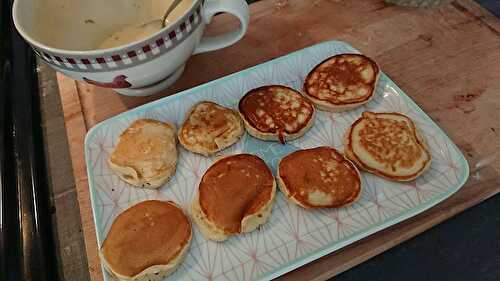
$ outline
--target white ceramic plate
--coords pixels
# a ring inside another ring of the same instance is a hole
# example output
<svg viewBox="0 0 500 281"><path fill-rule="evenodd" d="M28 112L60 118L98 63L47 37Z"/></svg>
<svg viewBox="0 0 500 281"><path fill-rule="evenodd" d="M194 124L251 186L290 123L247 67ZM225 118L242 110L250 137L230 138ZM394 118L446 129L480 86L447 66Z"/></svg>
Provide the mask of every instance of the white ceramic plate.
<svg viewBox="0 0 500 281"><path fill-rule="evenodd" d="M239 142L220 153L227 154L246 152L260 155L275 171L278 160L285 155L298 149L327 145L343 150L342 137L347 127L366 110L378 112L391 111L400 112L412 118L421 130L429 146L433 159L430 169L415 181L407 183L391 182L367 173L362 173L364 185L361 198L352 206L336 209L306 210L287 202L279 191L269 222L258 230L251 233L234 237L223 243L206 241L194 223L194 238L187 257L180 267L168 280L268 280L283 274L374 233L411 217L433 206L457 191L465 182L469 174L468 165L463 155L442 130L397 86L382 72L373 100L361 108L343 113L318 112L314 127L303 137L284 145L274 142L264 142L245 134ZM334 40L310 47L231 75L139 107L111 118L95 126L88 132L85 143L86 162L98 243L101 245L114 219L118 214L132 205L147 199L172 200L187 210L198 186L198 181L213 160L187 151L178 146L180 151L176 175L161 188L153 191L133 187L120 180L107 166L107 158L115 146L119 135L134 120L140 118L151 118L175 123L179 127L188 109L198 101L209 100L236 109L239 99L249 90L266 84L282 84L300 90L305 76L318 63L335 54L359 52L345 43ZM105 272L105 280L111 280Z"/></svg>

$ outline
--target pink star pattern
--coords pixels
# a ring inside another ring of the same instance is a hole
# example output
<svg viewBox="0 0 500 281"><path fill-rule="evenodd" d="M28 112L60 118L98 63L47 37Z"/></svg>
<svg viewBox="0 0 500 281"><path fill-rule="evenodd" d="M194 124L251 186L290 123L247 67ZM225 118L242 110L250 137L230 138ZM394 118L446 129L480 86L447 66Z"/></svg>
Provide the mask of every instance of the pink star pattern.
<svg viewBox="0 0 500 281"><path fill-rule="evenodd" d="M269 280L317 258L416 214L446 198L461 187L468 175L468 166L462 154L441 130L386 76L382 74L377 87L375 98L363 107L345 113L333 113L318 111L314 126L304 137L289 143L290 149L305 148L327 145L343 150L342 138L349 125L360 116L364 110L401 112L411 117L420 129L433 157L432 165L426 173L413 182L403 183L391 182L367 173L362 173L363 187L360 199L350 206L336 209L305 210L287 201L278 190L270 221L254 232L233 237L223 243L208 241L203 237L195 224L193 239L185 260L168 280ZM130 123L139 118L150 118L170 122L179 128L186 113L193 104L202 100L211 100L236 110L239 98L252 88L271 83L287 85L298 90L302 88L303 79L317 63L334 54L357 51L345 43L333 41L311 47L275 61L264 64L190 90L182 94L166 98L138 108L108 120L95 127L87 137L85 149L92 203L94 209L98 241L101 245L113 221L119 213L137 202L149 199L172 200L188 211L190 204L196 193L200 178L215 158L201 156L187 151L179 146L179 158L176 173L169 182L159 189L151 190L134 188L119 179L108 167L107 160L120 134ZM257 149L269 164L284 152L264 142L256 142L246 133L238 143L223 151L219 155L238 153ZM106 274L106 280L111 280Z"/></svg>

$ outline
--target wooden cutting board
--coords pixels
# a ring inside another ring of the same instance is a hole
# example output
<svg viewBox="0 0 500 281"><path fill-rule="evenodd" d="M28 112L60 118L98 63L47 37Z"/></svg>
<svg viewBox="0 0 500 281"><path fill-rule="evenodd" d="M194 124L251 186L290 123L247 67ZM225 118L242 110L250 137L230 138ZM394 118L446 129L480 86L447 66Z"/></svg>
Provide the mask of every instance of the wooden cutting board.
<svg viewBox="0 0 500 281"><path fill-rule="evenodd" d="M338 0L284 1L264 0L251 5L251 21L248 33L242 41L226 49L194 56L188 61L185 72L179 81L169 90L152 97L127 97L58 75L58 79L75 178L87 252L92 280L102 280L89 195L83 147L85 133L97 123L112 116L148 102L238 71L313 44L332 39L343 40L375 59L384 71L433 118L462 150L470 163L472 172L468 182L458 193L435 207L415 217L362 240L281 277L288 280L324 280L350 268L416 235L499 192L500 188L500 156L478 172L474 165L500 148L500 52L500 21L470 0L458 0L437 9L409 9L386 4L381 0L342 1ZM208 32L217 33L236 27L236 21L222 14L216 17Z"/></svg>

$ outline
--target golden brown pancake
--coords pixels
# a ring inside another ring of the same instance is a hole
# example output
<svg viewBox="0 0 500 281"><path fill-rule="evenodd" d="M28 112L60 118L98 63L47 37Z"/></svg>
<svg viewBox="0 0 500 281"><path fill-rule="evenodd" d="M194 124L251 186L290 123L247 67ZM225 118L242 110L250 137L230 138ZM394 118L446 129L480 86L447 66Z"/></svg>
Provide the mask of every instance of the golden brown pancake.
<svg viewBox="0 0 500 281"><path fill-rule="evenodd" d="M179 131L178 138L181 144L188 150L205 155L209 155L219 151L237 142L244 132L244 125L238 113L228 108L223 107L213 102L204 101L194 105L187 115L186 119Z"/></svg>
<svg viewBox="0 0 500 281"><path fill-rule="evenodd" d="M359 167L367 171L391 180L402 181L406 181L413 180L421 174L430 166L431 160L431 156L423 139L413 121L408 117L399 113L376 113L365 111L361 117L352 124L345 137L346 155L349 158Z"/></svg>
<svg viewBox="0 0 500 281"><path fill-rule="evenodd" d="M298 92L288 87L277 85L270 85L257 88L250 91L239 101L239 110L248 132L253 136L265 140L279 140L282 144L287 140L292 140L297 138L306 133L313 123L315 110L312 104Z"/></svg>
<svg viewBox="0 0 500 281"><path fill-rule="evenodd" d="M155 267L155 272L169 270L180 262L189 244L192 234L190 222L181 209L171 202L149 200L137 204L122 212L114 221L101 248L101 256L108 271L123 280L127 277L136 277L140 275L148 274L148 268Z"/></svg>
<svg viewBox="0 0 500 281"><path fill-rule="evenodd" d="M301 206L306 208L341 207L352 203L358 198L361 193L361 180L359 172L354 165L335 149L330 147L317 147L310 149L298 150L284 157L280 162L278 166L278 174L279 186L287 198Z"/></svg>
<svg viewBox="0 0 500 281"><path fill-rule="evenodd" d="M331 111L343 111L357 107L369 101L373 96L375 88L379 75L379 68L373 60L363 55L357 54L341 54L330 57L319 64L308 74L305 80L304 89L306 96L314 102L319 109Z"/></svg>
<svg viewBox="0 0 500 281"><path fill-rule="evenodd" d="M255 155L247 154L236 154L218 160L208 168L200 181L198 195L193 204L194 219L200 226L203 232L208 238L220 241L226 239L229 235L251 231L260 225L266 222L274 197L276 187L272 173L264 161ZM207 227L210 228L207 233Z"/></svg>

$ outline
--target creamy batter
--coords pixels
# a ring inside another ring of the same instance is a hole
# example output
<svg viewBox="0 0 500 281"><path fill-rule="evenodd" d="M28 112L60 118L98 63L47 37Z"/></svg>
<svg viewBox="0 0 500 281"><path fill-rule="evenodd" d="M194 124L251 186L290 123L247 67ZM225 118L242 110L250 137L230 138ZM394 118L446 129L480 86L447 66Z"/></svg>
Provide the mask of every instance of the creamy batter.
<svg viewBox="0 0 500 281"><path fill-rule="evenodd" d="M111 48L125 45L134 42L139 41L153 34L162 29L161 19L167 8L172 4L173 0L164 0L160 1L154 0L147 3L145 1L144 5L151 5L150 9L155 17L142 22L127 25L113 33L112 35L106 38L103 42L99 44L98 48L101 49ZM185 14L187 10L191 7L193 0L183 0L169 15L166 20L166 26L174 22ZM149 9L149 7L144 7L144 9Z"/></svg>

